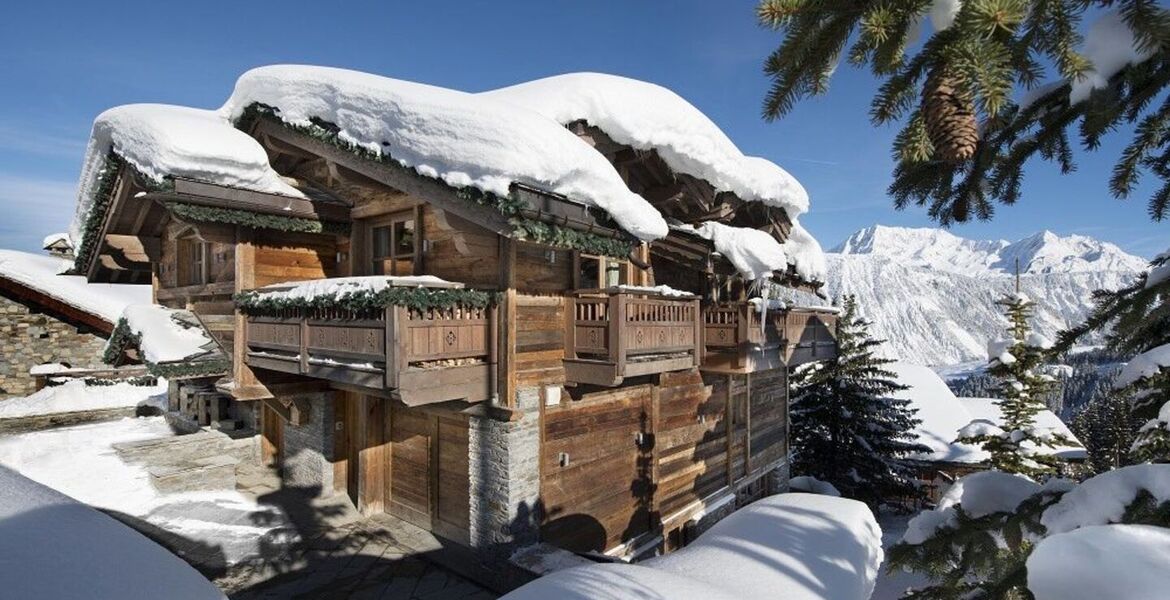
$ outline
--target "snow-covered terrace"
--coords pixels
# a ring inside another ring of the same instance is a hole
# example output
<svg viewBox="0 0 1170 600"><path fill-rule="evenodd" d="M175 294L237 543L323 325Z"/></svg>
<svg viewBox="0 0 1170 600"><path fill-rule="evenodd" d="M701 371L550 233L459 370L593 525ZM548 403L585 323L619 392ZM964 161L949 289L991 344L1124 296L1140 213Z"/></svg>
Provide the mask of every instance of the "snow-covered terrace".
<svg viewBox="0 0 1170 600"><path fill-rule="evenodd" d="M304 188L275 172L260 141L234 126L259 114L295 131L329 143L357 157L404 168L412 174L456 190L474 190L482 203L506 212L527 201L517 190L529 189L607 213L631 239L654 240L667 236L667 223L658 208L633 191L607 158L544 111L517 100L505 91L474 94L341 69L294 65L277 65L254 69L241 76L229 100L217 111L153 104L127 105L108 110L96 119L80 182L77 210L70 234L78 242L78 267L90 266L104 231L103 218L112 203L153 198L115 198L114 170L124 163L148 189L164 189L178 181L191 181L286 198L289 205L307 200ZM732 194L744 201L777 210L783 225L772 229L788 241L748 244L751 231L733 235L727 225L717 234L708 227L707 234L745 277L792 269L807 281L822 281L824 264L819 245L798 225L797 216L807 210L808 195L796 180L771 161L743 155L719 129L697 109L664 88L617 77L581 74L576 86L595 79L609 83L596 92L610 100L593 99L596 106L625 106L627 111L604 122L627 143L654 149L678 172L708 182L716 194ZM664 101L675 121L645 111L643 107ZM642 101L626 103L634 95Z"/></svg>
<svg viewBox="0 0 1170 600"><path fill-rule="evenodd" d="M136 349L139 357L153 374L166 377L180 377L194 375L213 375L225 373L229 363L223 351L194 314L186 310L173 309L153 304L135 304L126 307L121 316L104 352L104 360L111 364L117 364L128 349Z"/></svg>

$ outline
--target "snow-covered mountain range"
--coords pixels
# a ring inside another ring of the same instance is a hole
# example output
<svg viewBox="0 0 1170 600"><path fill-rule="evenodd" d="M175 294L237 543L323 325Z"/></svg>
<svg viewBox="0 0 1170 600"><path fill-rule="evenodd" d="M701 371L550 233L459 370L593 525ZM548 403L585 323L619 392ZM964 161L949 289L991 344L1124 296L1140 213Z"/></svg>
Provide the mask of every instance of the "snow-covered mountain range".
<svg viewBox="0 0 1170 600"><path fill-rule="evenodd" d="M1091 308L1092 290L1121 287L1147 266L1147 260L1124 252L1114 244L1079 235L1061 236L1045 231L1014 242L968 240L941 229L888 227L877 225L858 231L827 254L829 276L825 292L835 299L844 293L857 295L861 312L874 322L873 333L889 342L886 346L889 356L921 364L940 366L985 360L987 340L1002 336L1006 323L994 301L1012 289L1018 260L1022 291L1037 303L1034 326L1047 337L1081 321Z"/></svg>

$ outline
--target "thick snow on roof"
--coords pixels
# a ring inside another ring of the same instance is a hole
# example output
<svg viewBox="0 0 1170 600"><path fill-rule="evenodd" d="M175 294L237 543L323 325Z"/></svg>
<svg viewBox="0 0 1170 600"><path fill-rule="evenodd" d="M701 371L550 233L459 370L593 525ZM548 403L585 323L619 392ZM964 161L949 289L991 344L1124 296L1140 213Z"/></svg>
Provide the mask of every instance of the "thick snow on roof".
<svg viewBox="0 0 1170 600"><path fill-rule="evenodd" d="M661 215L647 201L630 191L607 160L560 125L532 111L480 95L342 69L295 65L274 65L251 70L239 77L233 94L221 110L223 117L238 118L248 106L258 102L279 109L279 117L289 124L308 125L314 117L337 125L340 137L375 152L388 154L400 163L456 187L470 186L506 197L513 183L524 183L594 205L608 212L625 230L646 241L666 236L667 226Z"/></svg>
<svg viewBox="0 0 1170 600"><path fill-rule="evenodd" d="M778 598L786 600L867 600L872 593L883 556L880 529L869 507L858 501L813 494L790 493L776 495L757 501L722 520L689 545L672 554L646 561L641 564L699 580L739 598Z"/></svg>
<svg viewBox="0 0 1170 600"><path fill-rule="evenodd" d="M927 367L900 362L896 362L886 367L895 374L897 382L910 388L895 393L893 397L910 400L910 408L917 410L916 417L922 421L916 428L917 441L931 449L930 454L920 457L924 460L944 462L976 463L987 459L988 455L981 449L970 445L955 443L959 430L972 421L970 413L936 373Z"/></svg>
<svg viewBox="0 0 1170 600"><path fill-rule="evenodd" d="M1027 560L1027 586L1037 600L1098 600L1104 598L1123 598L1127 600L1163 600L1170 589L1170 528L1145 525L1108 525L1088 527L1071 532L1048 537L1038 544Z"/></svg>
<svg viewBox="0 0 1170 600"><path fill-rule="evenodd" d="M269 164L267 153L256 140L213 111L164 104L132 104L112 108L100 114L94 122L80 179L77 208L70 232L72 239L81 243L83 226L95 200L94 196L106 156L112 149L142 174L159 183L167 177L181 177L258 191L300 197L304 195L282 180Z"/></svg>
<svg viewBox="0 0 1170 600"><path fill-rule="evenodd" d="M960 397L958 399L974 420L984 420L997 426L1002 426L1002 412L995 398ZM1034 419L1035 428L1062 435L1071 440L1080 442L1065 423L1054 413L1050 410L1045 409L1037 413ZM1055 448L1039 448L1041 452L1068 459L1083 459L1087 456L1085 449L1081 446L1063 446Z"/></svg>
<svg viewBox="0 0 1170 600"><path fill-rule="evenodd" d="M602 73L572 73L541 79L487 92L480 95L513 103L538 112L562 124L583 120L601 129L617 142L642 150L655 149L672 170L706 180L718 191L729 191L746 201L759 201L784 209L793 220L808 210L808 194L797 180L773 162L759 157L745 156L716 124L691 104L667 88L647 82Z"/></svg>
<svg viewBox="0 0 1170 600"><path fill-rule="evenodd" d="M151 299L151 285L123 285L88 283L84 277L57 275L72 265L69 261L53 257L10 250L0 249L0 278L8 279L114 324L128 305L135 303L149 303Z"/></svg>
<svg viewBox="0 0 1170 600"><path fill-rule="evenodd" d="M122 315L131 333L140 337L139 349L147 362L156 364L180 361L218 349L216 342L209 337L206 331L188 311L176 310L153 304L137 304L126 307Z"/></svg>
<svg viewBox="0 0 1170 600"><path fill-rule="evenodd" d="M226 597L194 569L176 556L119 521L0 465L0 589L10 598L122 600L169 598L185 600L218 600Z"/></svg>
<svg viewBox="0 0 1170 600"><path fill-rule="evenodd" d="M789 261L783 246L769 234L761 230L729 226L718 222L708 221L695 228L695 232L702 237L712 241L716 251L728 259L744 278L754 280L771 277L774 271L786 272Z"/></svg>
<svg viewBox="0 0 1170 600"><path fill-rule="evenodd" d="M54 244L63 243L68 246L72 247L72 243L67 233L62 232L60 233L53 233L43 238L42 245L41 247L47 249Z"/></svg>

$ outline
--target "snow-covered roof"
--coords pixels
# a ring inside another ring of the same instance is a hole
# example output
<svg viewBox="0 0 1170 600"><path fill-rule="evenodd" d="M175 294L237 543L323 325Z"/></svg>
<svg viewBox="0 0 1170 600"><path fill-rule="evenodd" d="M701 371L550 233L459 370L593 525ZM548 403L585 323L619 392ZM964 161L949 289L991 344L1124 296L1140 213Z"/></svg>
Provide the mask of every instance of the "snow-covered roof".
<svg viewBox="0 0 1170 600"><path fill-rule="evenodd" d="M988 459L988 454L978 447L956 442L959 430L972 421L971 414L936 373L928 367L901 362L891 363L887 368L895 374L895 381L909 388L893 393L894 398L910 400L909 408L917 410L915 417L922 421L915 429L917 441L931 449L928 455L916 457L925 460L939 462L978 463Z"/></svg>
<svg viewBox="0 0 1170 600"><path fill-rule="evenodd" d="M277 117L292 125L309 125L314 118L337 125L339 137L376 153L385 154L424 175L438 178L455 188L468 186L507 197L513 183L527 184L598 207L609 213L622 228L644 241L664 237L668 231L662 216L644 199L630 191L608 161L560 125L532 111L481 95L336 68L295 65L276 65L253 69L240 76L232 95L219 113L231 119L241 116L246 108L258 102L279 109Z"/></svg>
<svg viewBox="0 0 1170 600"><path fill-rule="evenodd" d="M42 243L42 248L47 249L56 245L61 245L72 248L72 243L67 233L62 232L60 233L54 233L44 237Z"/></svg>
<svg viewBox="0 0 1170 600"><path fill-rule="evenodd" d="M254 295L268 299L295 300L308 300L326 297L339 300L354 294L365 293L374 293L393 287L463 288L464 284L448 281L432 275L404 276L379 276L356 276L278 283L265 286L254 291Z"/></svg>
<svg viewBox="0 0 1170 600"><path fill-rule="evenodd" d="M154 304L137 304L125 307L119 327L125 326L127 332L139 339L138 347L144 360L152 364L173 363L220 354L219 346L209 335L193 314L185 310L172 309ZM118 337L116 334L111 341Z"/></svg>
<svg viewBox="0 0 1170 600"><path fill-rule="evenodd" d="M785 210L793 220L808 210L808 194L797 180L776 164L764 158L744 155L718 126L694 106L671 90L648 82L602 73L569 73L528 82L487 92L480 95L524 106L562 124L583 120L601 129L617 142L641 150L655 150L672 170L705 180L717 190L731 192L744 201L759 201Z"/></svg>
<svg viewBox="0 0 1170 600"><path fill-rule="evenodd" d="M189 600L219 600L227 597L183 560L126 525L105 514L0 465L0 558L0 588L10 598L122 600L173 598Z"/></svg>
<svg viewBox="0 0 1170 600"><path fill-rule="evenodd" d="M959 397L959 401L967 410L973 420L984 420L996 426L1002 426L1002 411L996 403L999 399L993 398ZM1066 424L1051 410L1043 409L1034 416L1034 426L1038 429L1061 435L1072 441L1080 442ZM1043 448L1039 450L1046 454L1050 453L1061 458L1077 460L1087 458L1086 450L1080 445L1074 445L1051 448Z"/></svg>
<svg viewBox="0 0 1170 600"><path fill-rule="evenodd" d="M774 272L786 273L790 267L806 282L824 282L827 276L826 258L818 242L800 224L794 224L788 239L782 243L766 232L758 229L732 226L715 221L706 221L697 226L676 222L669 224L672 230L698 236L712 242L716 252L723 256L745 279L754 280L771 277Z"/></svg>
<svg viewBox="0 0 1170 600"><path fill-rule="evenodd" d="M150 285L120 285L96 283L88 283L83 276L57 275L71 266L69 261L58 258L12 250L0 249L0 277L12 281L107 321L112 325L117 322L126 306L136 303L150 303L152 294Z"/></svg>
<svg viewBox="0 0 1170 600"><path fill-rule="evenodd" d="M144 176L160 184L168 177L181 177L251 190L303 198L302 193L284 181L269 164L267 153L257 140L237 129L215 111L163 104L132 104L112 108L100 114L94 122L81 174L76 211L70 230L70 237L83 247L84 226L96 199L97 189L108 154L113 151Z"/></svg>

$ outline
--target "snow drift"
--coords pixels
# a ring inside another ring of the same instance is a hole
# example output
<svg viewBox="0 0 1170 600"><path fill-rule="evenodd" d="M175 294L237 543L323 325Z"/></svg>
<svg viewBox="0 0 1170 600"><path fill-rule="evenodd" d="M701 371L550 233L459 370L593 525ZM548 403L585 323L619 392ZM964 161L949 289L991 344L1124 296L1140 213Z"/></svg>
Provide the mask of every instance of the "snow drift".
<svg viewBox="0 0 1170 600"><path fill-rule="evenodd" d="M775 599L780 600L867 600L872 592L883 556L880 528L867 506L853 500L811 494L793 493L772 496L758 501L726 517L685 548L669 555L648 560L638 565L602 564L567 569L546 576L505 595L502 600L589 599L667 598L677 600Z"/></svg>
<svg viewBox="0 0 1170 600"><path fill-rule="evenodd" d="M220 591L181 559L122 523L64 495L0 466L0 587L7 597L16 598L122 600L169 598L177 600L216 600L226 598Z"/></svg>

